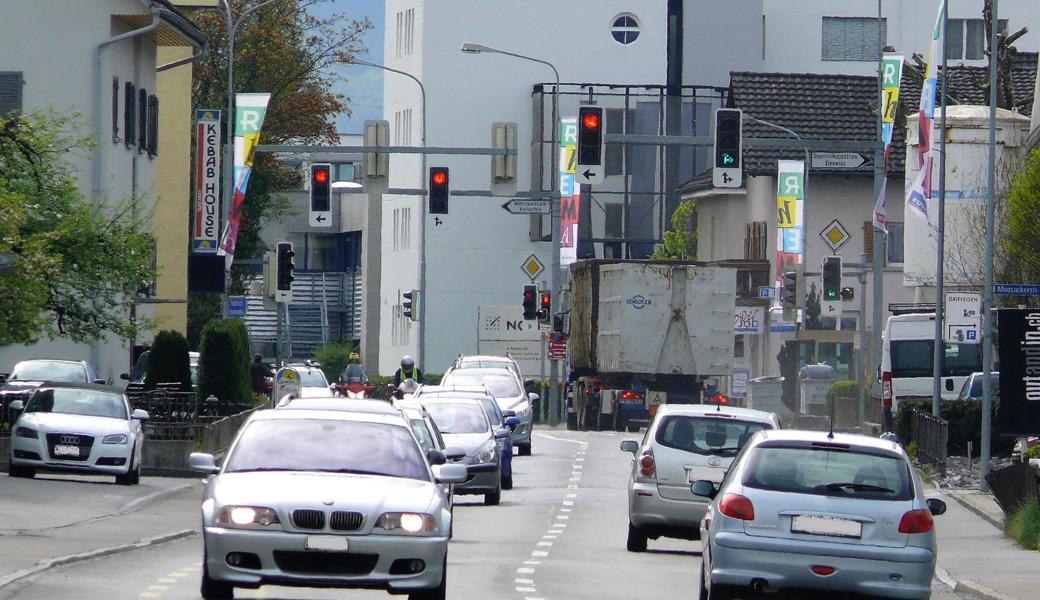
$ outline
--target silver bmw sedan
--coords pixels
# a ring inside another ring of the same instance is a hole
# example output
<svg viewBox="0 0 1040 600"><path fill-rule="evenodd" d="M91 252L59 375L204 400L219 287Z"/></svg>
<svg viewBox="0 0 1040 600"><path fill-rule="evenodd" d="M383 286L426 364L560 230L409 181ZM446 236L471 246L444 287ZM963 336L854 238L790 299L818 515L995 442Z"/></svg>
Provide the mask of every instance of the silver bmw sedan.
<svg viewBox="0 0 1040 600"><path fill-rule="evenodd" d="M234 587L255 588L269 584L306 587L380 588L396 594L408 593L410 600L445 599L448 536L452 524L449 501L441 485L464 482L467 470L464 465L429 466L413 433L401 416L322 410L269 410L256 413L241 429L222 466L217 466L212 455L195 453L190 456L191 468L209 475L202 505L204 560L201 592L204 599L232 598Z"/></svg>

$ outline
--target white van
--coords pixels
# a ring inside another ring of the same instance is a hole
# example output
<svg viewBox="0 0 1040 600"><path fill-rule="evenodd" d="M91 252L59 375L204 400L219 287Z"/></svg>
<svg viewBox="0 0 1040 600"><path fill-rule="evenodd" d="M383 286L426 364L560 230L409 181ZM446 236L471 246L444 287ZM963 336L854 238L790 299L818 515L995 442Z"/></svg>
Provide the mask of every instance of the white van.
<svg viewBox="0 0 1040 600"><path fill-rule="evenodd" d="M931 397L933 389L933 345L935 330L935 313L915 313L889 316L882 338L882 360L880 370L882 389L883 405L892 407L893 414L898 410L900 398L918 396ZM982 346L978 344L954 344L946 343L942 362L942 399L956 400L959 391L972 373L982 370Z"/></svg>

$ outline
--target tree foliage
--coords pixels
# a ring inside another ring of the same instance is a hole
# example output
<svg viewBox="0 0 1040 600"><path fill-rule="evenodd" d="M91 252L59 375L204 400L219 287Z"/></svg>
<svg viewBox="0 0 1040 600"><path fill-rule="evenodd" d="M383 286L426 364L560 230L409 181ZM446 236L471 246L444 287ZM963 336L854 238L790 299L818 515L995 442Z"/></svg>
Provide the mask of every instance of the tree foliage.
<svg viewBox="0 0 1040 600"><path fill-rule="evenodd" d="M95 202L82 195L68 156L89 149L90 141L77 130L77 117L38 113L0 119L0 213L0 252L11 257L11 267L0 273L0 342L30 344L45 336L51 338L64 337L80 343L95 340L110 332L124 338L135 337L152 323L129 319L138 291L153 280L153 240L146 225L147 216L135 198Z"/></svg>
<svg viewBox="0 0 1040 600"><path fill-rule="evenodd" d="M181 392L188 392L192 389L187 340L181 332L170 330L164 330L157 333L151 346L145 380L145 389L152 390L160 383L179 383Z"/></svg>
<svg viewBox="0 0 1040 600"><path fill-rule="evenodd" d="M696 260L696 243L697 235L692 226L696 203L690 199L679 204L672 216L671 221L672 229L665 232L663 244L657 247L651 258L655 260Z"/></svg>
<svg viewBox="0 0 1040 600"><path fill-rule="evenodd" d="M1007 214L1007 234L1004 238L1004 247L1008 262L1005 276L1018 277L1015 281L1040 281L1040 237L1036 234L1037 226L1040 221L1040 150L1033 150L1025 160L1024 168L1013 177L1008 197Z"/></svg>
<svg viewBox="0 0 1040 600"><path fill-rule="evenodd" d="M207 324L202 333L198 371L199 398L208 398L211 394L218 399L219 412L223 415L232 413L252 400L252 392L249 366L250 358L248 336L244 323L241 319L230 318L228 319L214 319Z"/></svg>

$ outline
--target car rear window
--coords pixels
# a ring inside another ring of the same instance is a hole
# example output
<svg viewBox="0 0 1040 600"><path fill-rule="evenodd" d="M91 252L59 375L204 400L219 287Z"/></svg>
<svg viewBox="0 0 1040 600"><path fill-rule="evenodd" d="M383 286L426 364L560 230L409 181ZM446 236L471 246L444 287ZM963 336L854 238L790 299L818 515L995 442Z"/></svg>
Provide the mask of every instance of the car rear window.
<svg viewBox="0 0 1040 600"><path fill-rule="evenodd" d="M431 403L426 406L427 410L443 434L483 433L488 431L488 420L482 408L475 404Z"/></svg>
<svg viewBox="0 0 1040 600"><path fill-rule="evenodd" d="M748 465L744 472L743 484L748 487L776 491L885 500L908 500L913 497L908 463L903 458L840 448L800 446L759 446L747 457Z"/></svg>
<svg viewBox="0 0 1040 600"><path fill-rule="evenodd" d="M8 380L41 381L68 382L75 383L88 382L85 370L80 364L54 361L37 360L32 361L25 361L17 364Z"/></svg>
<svg viewBox="0 0 1040 600"><path fill-rule="evenodd" d="M704 455L734 456L756 432L772 427L766 423L727 418L672 415L664 418L658 427L655 439L658 444L668 447Z"/></svg>
<svg viewBox="0 0 1040 600"><path fill-rule="evenodd" d="M441 385L485 385L496 398L513 398L522 394L515 375L508 371L490 372L483 372L475 370L456 371L452 372L441 381Z"/></svg>

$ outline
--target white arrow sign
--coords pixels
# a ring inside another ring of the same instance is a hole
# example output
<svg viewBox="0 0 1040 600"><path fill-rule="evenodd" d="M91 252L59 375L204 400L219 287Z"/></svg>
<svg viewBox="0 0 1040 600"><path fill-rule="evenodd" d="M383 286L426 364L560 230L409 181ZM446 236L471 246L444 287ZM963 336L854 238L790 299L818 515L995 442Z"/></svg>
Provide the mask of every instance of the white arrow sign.
<svg viewBox="0 0 1040 600"><path fill-rule="evenodd" d="M588 166L578 165L574 173L576 182L580 184L592 185L602 183L604 179L603 166Z"/></svg>
<svg viewBox="0 0 1040 600"><path fill-rule="evenodd" d="M811 164L812 168L823 169L854 169L871 163L870 159L859 153L855 152L811 152Z"/></svg>
<svg viewBox="0 0 1040 600"><path fill-rule="evenodd" d="M514 198L502 204L502 208L513 214L550 214L550 200Z"/></svg>

